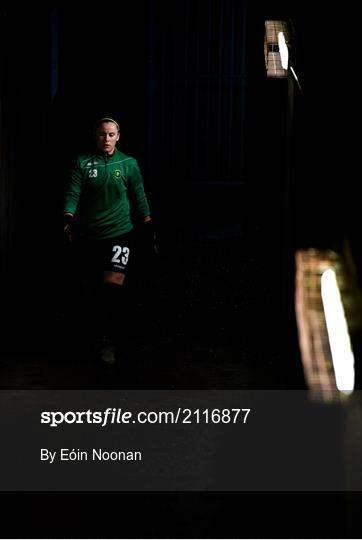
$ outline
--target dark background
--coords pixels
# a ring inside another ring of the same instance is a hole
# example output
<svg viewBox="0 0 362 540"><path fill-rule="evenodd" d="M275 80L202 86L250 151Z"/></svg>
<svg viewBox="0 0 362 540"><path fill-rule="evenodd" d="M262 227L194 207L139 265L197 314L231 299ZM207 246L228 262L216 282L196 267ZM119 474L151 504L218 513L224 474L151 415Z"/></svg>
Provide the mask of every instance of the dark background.
<svg viewBox="0 0 362 540"><path fill-rule="evenodd" d="M270 246L273 271L280 274L286 251L286 235L294 247L308 246L339 247L346 237L356 235L357 214L353 165L356 161L350 127L357 115L353 62L353 18L346 8L343 12L301 3L233 1L164 2L160 0L115 3L112 8L93 10L66 8L23 8L20 15L15 8L2 8L1 56L1 268L5 297L10 293L10 305L14 306L13 293L22 299L32 291L42 303L42 288L51 287L59 277L57 263L39 272L39 264L58 257L60 246L59 228L65 171L74 153L89 145L93 123L99 114L112 113L122 125L122 149L140 160L155 219L168 246L171 235L181 229L232 223L242 228L244 242L254 243L267 261L266 247ZM285 182L287 81L266 80L263 51L264 19L268 18L288 18L295 31L294 57L304 96L295 88L291 164L292 183L287 194ZM15 282L17 293L7 286Z"/></svg>
<svg viewBox="0 0 362 540"><path fill-rule="evenodd" d="M256 2L247 0L137 1L96 8L1 7L0 27L1 156L0 193L1 303L4 316L2 348L7 353L2 387L89 387L98 377L82 364L74 379L60 370L61 361L47 361L47 346L55 341L62 354L68 343L58 329L64 327L64 312L69 293L64 275L67 257L61 232L64 176L74 153L88 146L94 120L105 113L118 117L122 130L121 149L139 159L160 240L162 257L159 275L140 289L140 313L144 332L137 343L160 355L151 365L141 356L142 373L120 382L126 386L199 387L305 388L296 341L292 289L294 250L301 246L341 249L347 237L351 240L358 263L359 219L356 173L357 153L352 128L358 117L355 8L344 3L338 10L327 3L291 2ZM153 494L24 494L1 496L7 537L351 537L360 535L357 511L360 498L346 494ZM264 19L288 17L295 30L295 66L303 88L303 95L295 88L290 150L286 144L287 81L266 80L263 51ZM101 382L106 388L111 378L102 376ZM39 356L36 366L28 359Z"/></svg>

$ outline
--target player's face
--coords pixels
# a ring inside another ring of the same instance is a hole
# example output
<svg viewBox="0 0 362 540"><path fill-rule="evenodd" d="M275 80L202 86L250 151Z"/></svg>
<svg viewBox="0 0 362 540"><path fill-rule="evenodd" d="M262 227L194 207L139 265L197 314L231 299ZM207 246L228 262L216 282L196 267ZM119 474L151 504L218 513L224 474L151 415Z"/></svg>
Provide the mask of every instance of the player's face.
<svg viewBox="0 0 362 540"><path fill-rule="evenodd" d="M112 122L102 122L98 127L96 131L96 143L98 148L102 151L110 155L114 153L116 144L119 139L119 133L116 125Z"/></svg>

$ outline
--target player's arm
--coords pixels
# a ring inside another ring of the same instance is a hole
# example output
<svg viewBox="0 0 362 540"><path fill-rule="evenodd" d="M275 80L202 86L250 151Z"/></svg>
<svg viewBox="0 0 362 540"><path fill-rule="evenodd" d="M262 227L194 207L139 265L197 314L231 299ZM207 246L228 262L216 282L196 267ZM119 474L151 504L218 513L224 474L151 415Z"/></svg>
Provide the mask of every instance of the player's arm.
<svg viewBox="0 0 362 540"><path fill-rule="evenodd" d="M78 159L75 165L70 172L65 192L64 204L63 219L63 229L69 241L73 240L72 239L72 227L75 213L77 209L82 188L82 173L80 165Z"/></svg>
<svg viewBox="0 0 362 540"><path fill-rule="evenodd" d="M158 245L147 197L144 189L144 185L142 175L136 160L133 164L132 169L130 173L129 180L130 198L134 205L138 216L141 222L141 235L144 241L145 246L151 249L151 253L156 254L158 253Z"/></svg>

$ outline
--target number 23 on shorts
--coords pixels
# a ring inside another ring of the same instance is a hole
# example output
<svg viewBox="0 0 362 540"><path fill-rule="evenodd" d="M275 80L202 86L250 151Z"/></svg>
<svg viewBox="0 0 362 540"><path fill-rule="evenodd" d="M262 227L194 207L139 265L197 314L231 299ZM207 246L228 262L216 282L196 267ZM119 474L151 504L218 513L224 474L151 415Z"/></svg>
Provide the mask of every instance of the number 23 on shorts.
<svg viewBox="0 0 362 540"><path fill-rule="evenodd" d="M112 249L114 253L114 254L111 260L112 262L113 263L126 265L128 261L130 250L128 247L122 247L118 245L114 245Z"/></svg>

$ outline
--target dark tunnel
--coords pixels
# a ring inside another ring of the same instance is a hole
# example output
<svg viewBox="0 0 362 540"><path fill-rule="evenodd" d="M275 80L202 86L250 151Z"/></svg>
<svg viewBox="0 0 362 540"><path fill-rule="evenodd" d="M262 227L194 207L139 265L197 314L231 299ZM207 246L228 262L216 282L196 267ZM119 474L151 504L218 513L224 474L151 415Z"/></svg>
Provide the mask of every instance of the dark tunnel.
<svg viewBox="0 0 362 540"><path fill-rule="evenodd" d="M254 2L247 0L134 0L97 8L10 6L0 8L0 288L1 300L0 391L35 390L279 390L308 391L312 380L303 347L295 287L301 259L321 268L331 263L350 300L351 342L355 360L355 391L361 390L362 281L356 143L354 129L358 116L357 83L351 82L350 65L355 60L340 46L352 24L350 11L298 2ZM359 518L360 492L290 493L173 492L167 493L0 493L7 537L153 537L316 537L356 537L361 534ZM89 355L90 318L80 299L74 268L74 247L65 241L63 230L63 194L68 171L75 156L92 145L94 121L106 115L117 119L121 129L119 149L137 159L141 169L159 244L159 255L153 262L137 260L125 288L125 314L122 319L122 360L112 368L98 365ZM266 78L264 48L265 20L287 20L293 37L293 60L298 78Z"/></svg>

